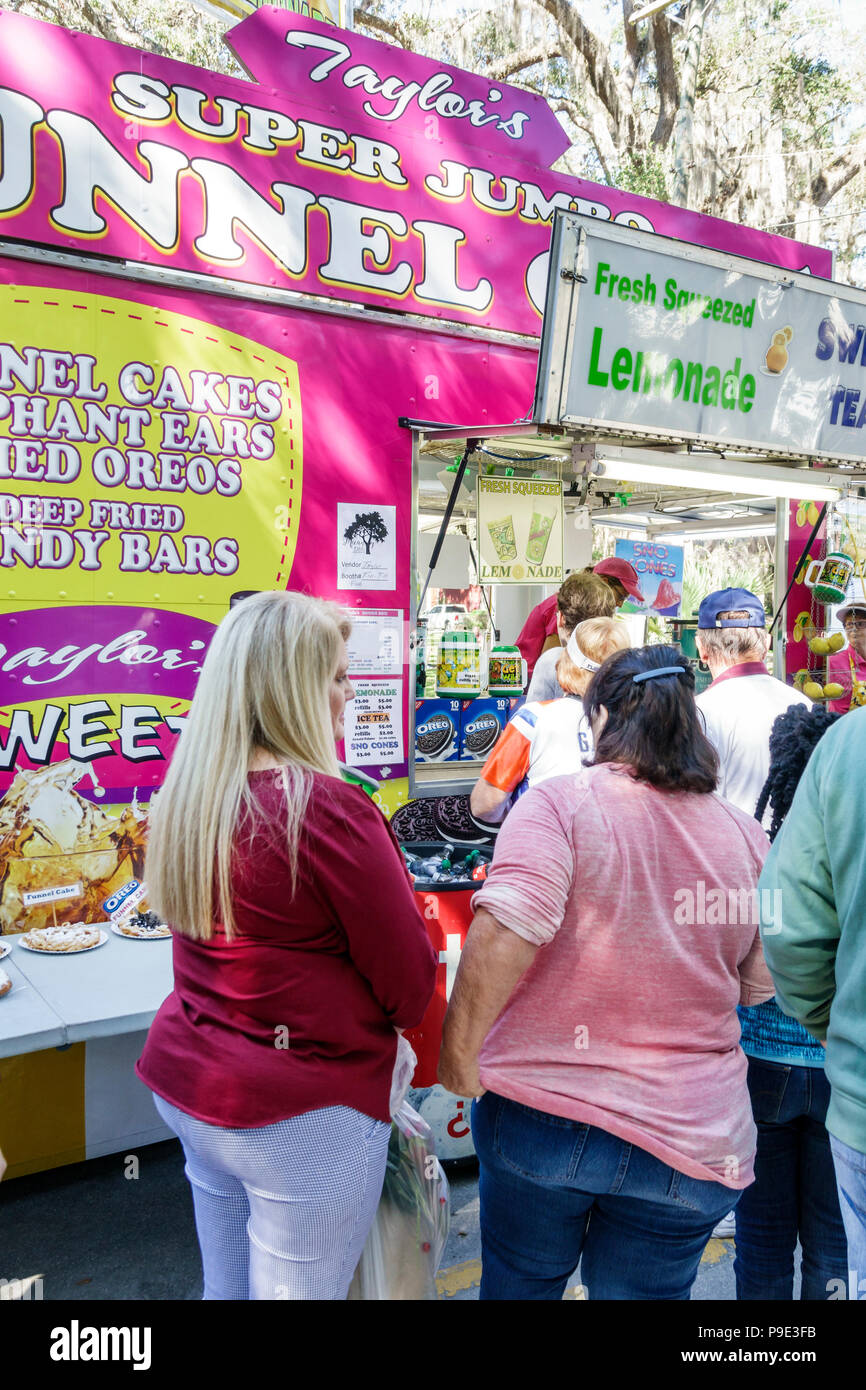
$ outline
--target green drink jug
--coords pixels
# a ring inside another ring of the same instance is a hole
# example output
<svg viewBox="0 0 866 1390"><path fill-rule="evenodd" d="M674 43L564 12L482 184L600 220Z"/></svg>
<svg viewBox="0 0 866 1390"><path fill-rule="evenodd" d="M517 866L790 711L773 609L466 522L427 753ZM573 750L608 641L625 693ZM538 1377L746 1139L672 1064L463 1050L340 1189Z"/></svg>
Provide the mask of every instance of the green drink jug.
<svg viewBox="0 0 866 1390"><path fill-rule="evenodd" d="M437 668L436 689L437 697L458 696L463 699L471 699L480 695L483 689L484 645L477 633L459 630L443 632L441 639L439 659Z"/></svg>

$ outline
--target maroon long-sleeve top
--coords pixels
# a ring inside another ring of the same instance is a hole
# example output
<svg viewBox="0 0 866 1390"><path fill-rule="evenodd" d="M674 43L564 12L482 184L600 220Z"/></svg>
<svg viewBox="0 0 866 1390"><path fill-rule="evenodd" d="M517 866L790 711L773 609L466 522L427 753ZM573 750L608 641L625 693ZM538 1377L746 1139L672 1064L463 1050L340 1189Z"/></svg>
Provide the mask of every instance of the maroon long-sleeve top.
<svg viewBox="0 0 866 1390"><path fill-rule="evenodd" d="M284 788L278 772L270 770L249 774L258 809L240 817L231 882L237 935L229 942L219 924L208 942L174 934L174 989L157 1013L136 1071L151 1090L190 1115L221 1127L255 1128L326 1106L347 1105L380 1120L388 1120L391 1075L396 1053L396 1029L418 1025L433 994L437 961L397 844L386 818L358 787L315 773L300 842L296 893L291 897Z"/></svg>

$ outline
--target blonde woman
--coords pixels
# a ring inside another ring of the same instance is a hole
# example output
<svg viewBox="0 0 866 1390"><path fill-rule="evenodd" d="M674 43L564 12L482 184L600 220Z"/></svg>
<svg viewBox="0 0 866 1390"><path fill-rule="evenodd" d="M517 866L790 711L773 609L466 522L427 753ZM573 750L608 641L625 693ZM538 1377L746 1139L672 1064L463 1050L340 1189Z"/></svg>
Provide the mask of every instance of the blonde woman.
<svg viewBox="0 0 866 1390"><path fill-rule="evenodd" d="M155 1094L157 1109L182 1142L192 1188L207 1300L344 1299L371 1224L383 1182L389 1131L389 1095L398 1029L418 1024L432 995L437 964L396 843L384 817L363 792L339 779L334 741L342 737L345 704L355 696L347 675L349 622L335 605L294 593L266 592L244 599L219 626L204 664L189 717L152 815L146 871L151 903L174 928L174 989L155 1019L136 1071Z"/></svg>
<svg viewBox="0 0 866 1390"><path fill-rule="evenodd" d="M556 663L555 674L565 698L527 702L513 715L484 766L469 799L472 814L491 823L503 818L513 801L514 795L551 777L579 772L593 748L592 732L583 712L582 698L593 675L607 657L630 646L627 628L622 621L608 617L597 617L581 622L574 628Z"/></svg>

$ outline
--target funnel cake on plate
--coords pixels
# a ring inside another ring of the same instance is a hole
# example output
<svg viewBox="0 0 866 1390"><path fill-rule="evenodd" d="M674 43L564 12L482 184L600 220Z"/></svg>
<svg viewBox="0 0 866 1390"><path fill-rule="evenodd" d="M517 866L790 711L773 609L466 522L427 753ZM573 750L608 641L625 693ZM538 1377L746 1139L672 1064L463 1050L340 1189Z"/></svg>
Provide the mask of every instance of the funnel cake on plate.
<svg viewBox="0 0 866 1390"><path fill-rule="evenodd" d="M121 918L114 923L116 929L119 934L137 939L157 939L171 936L171 929L152 911L141 912L134 909L132 912Z"/></svg>
<svg viewBox="0 0 866 1390"><path fill-rule="evenodd" d="M75 952L90 949L100 944L100 927L79 923L52 927L33 929L21 935L21 942L33 950L49 953L62 953Z"/></svg>

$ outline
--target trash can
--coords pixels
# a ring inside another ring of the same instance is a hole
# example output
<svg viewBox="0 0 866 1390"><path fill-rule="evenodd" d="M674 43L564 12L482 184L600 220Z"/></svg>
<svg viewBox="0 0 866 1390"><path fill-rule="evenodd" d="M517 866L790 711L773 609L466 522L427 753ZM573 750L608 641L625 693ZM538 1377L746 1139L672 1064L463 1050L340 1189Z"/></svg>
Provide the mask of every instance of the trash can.
<svg viewBox="0 0 866 1390"><path fill-rule="evenodd" d="M473 873L482 874L493 857L492 847L449 846L441 842L409 842L402 846L412 873L414 860L448 859L453 877L434 879L413 873L418 904L439 959L435 994L419 1026L405 1033L419 1060L408 1098L434 1131L438 1156L444 1160L466 1158L474 1154L469 1121L470 1099L456 1098L436 1082L436 1075L444 1017L461 953L472 918L471 897L481 885L482 877L472 878Z"/></svg>
<svg viewBox="0 0 866 1390"><path fill-rule="evenodd" d="M691 618L670 620L674 629L675 639L684 656L688 658L694 672L695 680L695 693L699 694L711 684L713 678L708 668L701 662L698 654L696 641L697 625L697 616Z"/></svg>

